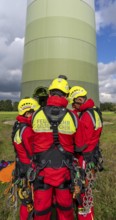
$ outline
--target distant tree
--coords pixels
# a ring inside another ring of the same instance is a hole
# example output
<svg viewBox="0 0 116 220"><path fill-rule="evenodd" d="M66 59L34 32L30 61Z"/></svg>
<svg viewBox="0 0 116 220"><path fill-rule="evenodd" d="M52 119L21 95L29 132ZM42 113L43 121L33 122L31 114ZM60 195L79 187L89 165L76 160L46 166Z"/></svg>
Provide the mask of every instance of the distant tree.
<svg viewBox="0 0 116 220"><path fill-rule="evenodd" d="M13 111L17 111L18 109L18 102L13 102L12 106L13 104Z"/></svg>
<svg viewBox="0 0 116 220"><path fill-rule="evenodd" d="M10 100L4 100L4 111L12 111L13 110L12 101Z"/></svg>
<svg viewBox="0 0 116 220"><path fill-rule="evenodd" d="M5 110L4 101L5 100L0 100L0 111L4 111Z"/></svg>
<svg viewBox="0 0 116 220"><path fill-rule="evenodd" d="M115 111L116 109L116 104L112 103L104 102L106 103L100 103L100 107L101 111Z"/></svg>

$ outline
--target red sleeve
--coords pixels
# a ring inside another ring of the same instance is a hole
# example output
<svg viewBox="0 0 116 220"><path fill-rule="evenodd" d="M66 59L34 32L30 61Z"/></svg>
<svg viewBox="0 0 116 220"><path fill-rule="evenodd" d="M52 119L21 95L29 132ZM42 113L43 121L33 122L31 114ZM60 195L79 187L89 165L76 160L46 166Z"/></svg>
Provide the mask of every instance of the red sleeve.
<svg viewBox="0 0 116 220"><path fill-rule="evenodd" d="M24 131L22 135L22 139L26 152L28 152L28 155L31 156L33 155L33 144L34 134L33 130L29 127L27 127Z"/></svg>
<svg viewBox="0 0 116 220"><path fill-rule="evenodd" d="M76 144L75 149L77 152L82 152L87 146L85 144L85 137L84 132L85 134L84 129L84 127L80 120L78 120L78 125L77 130L75 136L75 146Z"/></svg>
<svg viewBox="0 0 116 220"><path fill-rule="evenodd" d="M80 121L82 124L84 128L84 133L85 143L88 145L90 142L93 136L94 130L94 126L90 116L86 111L82 116L80 120Z"/></svg>

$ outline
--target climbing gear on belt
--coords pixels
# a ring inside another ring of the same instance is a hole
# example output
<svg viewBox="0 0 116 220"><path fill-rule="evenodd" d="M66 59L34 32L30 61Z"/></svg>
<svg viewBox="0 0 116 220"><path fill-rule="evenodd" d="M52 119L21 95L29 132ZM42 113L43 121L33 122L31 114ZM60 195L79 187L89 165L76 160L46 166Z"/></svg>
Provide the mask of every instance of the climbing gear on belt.
<svg viewBox="0 0 116 220"><path fill-rule="evenodd" d="M17 210L18 202L18 197L21 200L22 204L26 205L27 207L27 209L29 213L33 211L33 188L32 184L28 183L30 182L28 181L24 178L20 178L20 177L16 179L15 176L12 181L12 183L11 181L9 185L5 190L3 194L8 196L7 201L7 205L9 208L13 208L14 212L14 217L15 219L15 215Z"/></svg>
<svg viewBox="0 0 116 220"><path fill-rule="evenodd" d="M82 191L83 185L83 184L80 173L80 167L78 165L78 159L76 158L74 158L73 167L74 165L74 180L73 184L74 182L73 195L73 199L76 199L81 206L82 202L82 201L80 196Z"/></svg>
<svg viewBox="0 0 116 220"><path fill-rule="evenodd" d="M91 166L89 165L93 166L96 171L101 171L99 172L103 171L104 167L103 169L103 159L100 147L99 148L99 144L97 144L94 150L90 152L85 152L81 154L83 155L84 159L89 166Z"/></svg>
<svg viewBox="0 0 116 220"><path fill-rule="evenodd" d="M13 125L11 137L12 141L12 143L16 142L18 144L22 143L22 147L23 146L28 158L31 159L31 158L22 140L22 136L24 131L29 125L25 123L21 123L17 121L15 121L14 125Z"/></svg>

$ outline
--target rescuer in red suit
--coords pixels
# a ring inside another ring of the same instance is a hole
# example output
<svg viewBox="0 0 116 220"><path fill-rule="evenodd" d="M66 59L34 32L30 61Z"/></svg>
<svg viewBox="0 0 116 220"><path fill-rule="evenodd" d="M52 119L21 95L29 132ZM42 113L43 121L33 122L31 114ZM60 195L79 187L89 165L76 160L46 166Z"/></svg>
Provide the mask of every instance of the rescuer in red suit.
<svg viewBox="0 0 116 220"><path fill-rule="evenodd" d="M102 171L103 167L102 166L103 161L99 147L99 141L103 126L102 123L102 116L99 108L95 107L94 101L91 99L87 99L87 91L83 88L79 86L74 86L70 89L69 96L69 103L72 104L73 110L73 112L78 114L79 113L80 122L82 123L84 129L85 147L80 153L77 148L76 151L78 160L78 164L80 167L80 174L82 183L81 196L80 195L81 202L78 202L78 210L77 219L80 220L93 220L94 218L93 204L92 187L93 183L95 179L95 174L97 170Z"/></svg>
<svg viewBox="0 0 116 220"><path fill-rule="evenodd" d="M69 92L69 88L67 80L65 76L59 76L58 78L54 79L49 87L49 95L46 106L40 109L33 115L32 126L33 130L35 134L34 139L34 155L33 160L37 167L38 175L34 182L34 220L50 220L52 211L53 196L55 196L55 206L58 220L74 220L73 203L72 199L71 186L74 179L73 176L73 169L72 162L73 164L74 143L76 144L76 148L83 146L83 137L81 128L78 121L77 117L66 108L68 103L67 96Z"/></svg>
<svg viewBox="0 0 116 220"><path fill-rule="evenodd" d="M19 178L22 180L26 178L26 174L28 169L30 166L32 158L33 152L32 146L33 142L33 138L34 134L32 129L31 126L31 119L33 112L37 110L40 107L37 101L31 98L25 98L20 101L18 105L18 109L19 115L16 117L16 121L13 127L12 134L12 139L16 155L16 162L15 177L16 179ZM29 215L28 204L32 202L33 201L29 201L26 199L22 199L21 202L22 202L20 208L20 220L27 220ZM31 197L29 200L32 199Z"/></svg>

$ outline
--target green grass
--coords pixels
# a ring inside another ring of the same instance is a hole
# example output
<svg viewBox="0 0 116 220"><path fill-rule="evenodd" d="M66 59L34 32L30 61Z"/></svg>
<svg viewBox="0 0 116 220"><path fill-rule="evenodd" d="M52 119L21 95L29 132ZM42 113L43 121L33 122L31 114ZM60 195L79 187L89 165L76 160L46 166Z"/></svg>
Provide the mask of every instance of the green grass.
<svg viewBox="0 0 116 220"><path fill-rule="evenodd" d="M105 170L101 173L97 173L97 178L95 187L94 192L94 196L95 216L95 220L115 220L116 218L116 164L116 114L112 113L104 112L103 115L105 122L111 122L104 125L103 132L101 136L101 142L100 140L104 161L104 166ZM5 160L14 160L14 152L11 141L11 135L12 125L7 125L3 123L4 121L9 120L15 120L17 113L17 112L12 113L8 112L0 112L0 160L4 159ZM1 197L0 204L0 220L13 220L13 214L12 210L10 211L6 206L6 198L2 198ZM3 184L0 184L0 196L2 197L3 193L4 190L7 185ZM18 211L17 213L16 220L20 219L19 218L18 215Z"/></svg>
<svg viewBox="0 0 116 220"><path fill-rule="evenodd" d="M108 124L104 125L103 132L101 138L101 147L103 155L104 161L104 171L100 173L97 174L96 189L95 187L94 194L95 214L95 220L115 220L116 218L116 192L115 194L116 186L116 160L116 114L114 113L110 113L106 112L102 114L105 122L106 121L111 123L113 124Z"/></svg>
<svg viewBox="0 0 116 220"><path fill-rule="evenodd" d="M18 112L0 112L0 161L3 160L14 160L15 156L14 154L14 150L12 145L11 138L12 125L4 124L5 121L9 121L13 120L14 121L16 117L17 113ZM13 211L8 208L6 204L7 199L6 195L5 197L3 197L3 193L6 187L8 187L8 184L4 184L0 183L0 216L0 220L13 220ZM19 218L17 217L16 219L18 220Z"/></svg>

